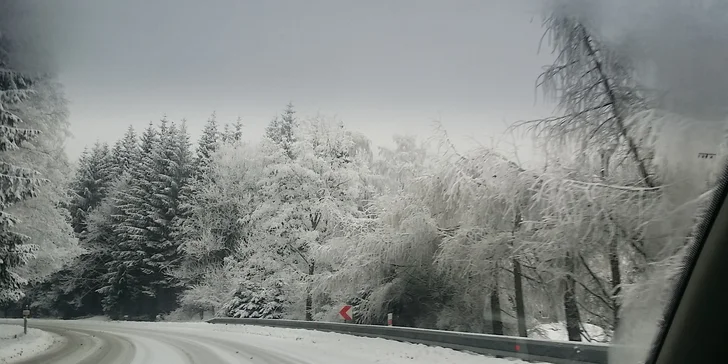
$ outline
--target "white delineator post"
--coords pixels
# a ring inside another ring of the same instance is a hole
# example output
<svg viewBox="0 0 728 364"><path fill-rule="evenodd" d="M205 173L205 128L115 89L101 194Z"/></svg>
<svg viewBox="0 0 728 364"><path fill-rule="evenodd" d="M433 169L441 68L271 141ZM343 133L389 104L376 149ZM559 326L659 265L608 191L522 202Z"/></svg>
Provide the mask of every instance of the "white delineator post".
<svg viewBox="0 0 728 364"><path fill-rule="evenodd" d="M393 326L393 313L388 313L387 318L387 326Z"/></svg>
<svg viewBox="0 0 728 364"><path fill-rule="evenodd" d="M23 311L24 325L24 334L28 335L27 334L27 330L28 318L30 314L30 311L28 306L26 306Z"/></svg>

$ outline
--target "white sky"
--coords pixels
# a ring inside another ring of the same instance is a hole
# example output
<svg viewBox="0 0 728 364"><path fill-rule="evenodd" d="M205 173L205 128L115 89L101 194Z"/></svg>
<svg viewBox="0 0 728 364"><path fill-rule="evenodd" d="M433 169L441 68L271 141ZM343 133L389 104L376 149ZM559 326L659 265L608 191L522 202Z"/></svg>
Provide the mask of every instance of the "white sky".
<svg viewBox="0 0 728 364"><path fill-rule="evenodd" d="M208 116L215 110L221 122L243 119L247 139L259 139L266 124L292 100L302 116L320 113L339 116L349 128L366 133L376 145L388 144L393 133L430 136L433 120L440 119L457 144L465 146L472 138L487 144L490 137L499 137L509 122L549 115L553 107L545 105L534 89L536 76L551 57L546 51L538 52L541 30L539 2L526 0L372 0L364 1L334 0L259 0L176 0L65 0L54 5L53 48L70 103L73 138L68 144L69 157L75 158L85 146L98 140L113 142L132 123L138 130L165 114L172 120L187 119L189 129L195 140Z"/></svg>

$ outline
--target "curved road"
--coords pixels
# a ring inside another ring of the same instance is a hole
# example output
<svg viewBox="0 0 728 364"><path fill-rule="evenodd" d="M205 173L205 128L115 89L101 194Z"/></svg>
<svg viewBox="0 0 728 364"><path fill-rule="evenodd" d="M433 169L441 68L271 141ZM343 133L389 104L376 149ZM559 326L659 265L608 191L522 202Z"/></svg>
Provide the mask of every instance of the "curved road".
<svg viewBox="0 0 728 364"><path fill-rule="evenodd" d="M314 364L310 361L304 360L287 353L284 345L265 346L246 344L244 338L233 334L219 335L222 333L201 329L180 328L162 323L156 324L143 323L138 325L130 322L119 323L113 322L33 320L29 326L56 334L63 339L40 355L24 359L16 363L29 364L144 364L148 363L171 364L175 363L188 364L226 364L237 363L274 364Z"/></svg>
<svg viewBox="0 0 728 364"><path fill-rule="evenodd" d="M57 341L48 349L37 356L9 361L13 363L34 364L238 364L369 364L379 363L400 364L424 363L433 364L517 364L526 362L514 359L500 359L431 346L409 344L380 338L369 338L312 330L277 328L258 326L199 323L145 322L128 322L81 320L51 320L31 319L28 326L55 334ZM4 324L22 324L21 320L0 320L0 330Z"/></svg>

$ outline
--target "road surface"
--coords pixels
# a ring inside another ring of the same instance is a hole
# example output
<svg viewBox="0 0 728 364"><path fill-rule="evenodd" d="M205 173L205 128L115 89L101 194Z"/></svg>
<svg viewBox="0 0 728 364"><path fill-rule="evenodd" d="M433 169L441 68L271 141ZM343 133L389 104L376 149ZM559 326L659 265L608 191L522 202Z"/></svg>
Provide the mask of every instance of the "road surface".
<svg viewBox="0 0 728 364"><path fill-rule="evenodd" d="M55 334L60 338L51 348L39 355L11 362L26 364L175 364L224 364L241 363L264 364L311 364L414 363L505 364L526 363L519 360L506 360L459 352L448 349L409 344L375 338L364 338L332 333L290 329L235 325L218 325L203 323L158 323L118 322L83 320L71 321L31 319L30 326Z"/></svg>
<svg viewBox="0 0 728 364"><path fill-rule="evenodd" d="M230 337L222 338L217 335L211 335L207 330L171 329L164 323L157 324L157 329L148 324L120 323L81 321L52 321L32 320L30 327L41 329L64 338L41 355L23 360L18 363L27 364L97 364L188 363L220 364L239 363L269 363L296 364L308 362L275 350L260 349Z"/></svg>

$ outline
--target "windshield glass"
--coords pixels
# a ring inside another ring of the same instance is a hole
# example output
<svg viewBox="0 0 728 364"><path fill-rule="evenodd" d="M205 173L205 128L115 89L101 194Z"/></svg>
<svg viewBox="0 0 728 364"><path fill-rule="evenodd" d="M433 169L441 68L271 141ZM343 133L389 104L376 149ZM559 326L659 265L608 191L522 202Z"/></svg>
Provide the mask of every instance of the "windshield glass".
<svg viewBox="0 0 728 364"><path fill-rule="evenodd" d="M660 327L665 309L726 160L728 4L716 0L492 1L194 1L56 2L7 0L0 18L0 310L7 318L33 317L94 320L45 323L33 328L58 334L59 330L105 331L111 346L126 339L140 356L138 338L152 335L171 355L202 361L217 343L201 344L215 329L254 337L275 337L286 343L302 341L290 328L314 329L436 345L469 351L456 359L508 364L520 360L631 363L643 360ZM498 336L451 336L429 331L365 331L364 324ZM219 323L245 323L262 327L226 327L171 323L214 319ZM439 351L410 355L421 363L454 359ZM311 341L334 342L338 336L308 336L297 355L307 357ZM329 343L313 349L344 361L342 350ZM256 342L251 350L280 359L268 343ZM180 342L191 342L196 349L182 350ZM0 341L18 339L14 330Z"/></svg>

